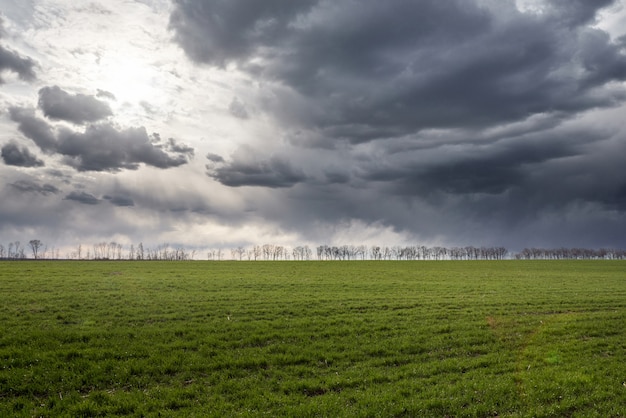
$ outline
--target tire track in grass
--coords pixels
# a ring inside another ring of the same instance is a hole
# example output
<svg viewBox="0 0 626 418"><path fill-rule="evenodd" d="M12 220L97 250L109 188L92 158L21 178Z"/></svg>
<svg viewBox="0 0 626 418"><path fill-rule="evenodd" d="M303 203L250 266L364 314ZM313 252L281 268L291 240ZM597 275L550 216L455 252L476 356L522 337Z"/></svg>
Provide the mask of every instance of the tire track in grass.
<svg viewBox="0 0 626 418"><path fill-rule="evenodd" d="M533 367L533 362L541 361L546 364L552 365L561 363L562 357L559 353L549 350L550 345L538 340L557 325L570 321L574 318L580 316L580 312L567 311L569 312L556 312L540 313L538 324L527 330L520 329L513 321L504 322L493 316L487 316L485 320L492 331L501 342L508 346L515 356L515 372L513 377L519 398L525 410L530 406L528 398L529 394L526 385L528 374ZM533 350L540 352L546 352L549 354L539 359L537 355L532 355Z"/></svg>

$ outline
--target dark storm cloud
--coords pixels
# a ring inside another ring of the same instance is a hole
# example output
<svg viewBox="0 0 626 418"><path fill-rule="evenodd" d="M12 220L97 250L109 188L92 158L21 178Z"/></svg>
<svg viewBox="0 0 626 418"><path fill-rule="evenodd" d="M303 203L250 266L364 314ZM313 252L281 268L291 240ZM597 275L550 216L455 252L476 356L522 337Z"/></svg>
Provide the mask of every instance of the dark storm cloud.
<svg viewBox="0 0 626 418"><path fill-rule="evenodd" d="M68 93L57 86L45 87L39 90L39 100L38 105L46 117L55 120L62 120L74 123L80 125L85 123L98 121L112 115L112 110L108 104L95 98L95 97L82 94L72 94Z"/></svg>
<svg viewBox="0 0 626 418"><path fill-rule="evenodd" d="M73 191L68 194L64 199L74 201L83 204L92 205L96 205L100 203L100 200L96 198L96 197L89 193L83 192Z"/></svg>
<svg viewBox="0 0 626 418"><path fill-rule="evenodd" d="M493 144L481 145L471 144L454 146L443 151L437 148L428 151L436 157L430 159L419 156L422 151L406 152L395 158L391 155L384 159L392 162L381 166L375 161L365 161L361 168L361 175L365 180L390 183L397 193L426 197L434 193L467 194L500 194L510 189L523 186L532 175L535 168L552 160L583 155L583 146L589 143L605 140L609 134L585 130L580 132L562 132L549 135L543 133L526 135L521 138L503 140Z"/></svg>
<svg viewBox="0 0 626 418"><path fill-rule="evenodd" d="M207 166L207 175L225 185L233 187L248 186L259 186L271 188L288 188L307 179L302 171L294 167L286 158L277 155L266 158L260 158L256 152L249 147L243 146L233 154L231 161L227 162L212 153L207 156L210 162Z"/></svg>
<svg viewBox="0 0 626 418"><path fill-rule="evenodd" d="M327 183L332 184L337 184L348 183L350 179L350 174L346 172L339 171L331 169L325 172L324 175Z"/></svg>
<svg viewBox="0 0 626 418"><path fill-rule="evenodd" d="M121 129L108 122L91 125L87 125L83 131L75 131L62 126L56 128L37 116L33 109L10 108L10 115L12 120L18 123L18 128L24 135L32 140L42 151L63 156L66 164L80 171L104 171L115 172L124 169L134 170L139 168L141 163L163 169L179 166L187 163L193 154L193 149L172 139L163 143L158 135L149 136L143 127Z"/></svg>
<svg viewBox="0 0 626 418"><path fill-rule="evenodd" d="M369 224L377 224L427 239L504 244L539 241L548 242L625 242L615 231L623 228L625 177L621 173L626 138L613 109L626 104L626 38L615 39L595 25L600 10L616 3L611 0L542 0L525 9L516 1L455 0L444 2L433 0L263 2L252 6L245 0L175 0L169 24L176 42L194 63L245 73L263 89L254 108L271 114L280 125L292 157L287 159L269 149L262 155L243 148L227 160L210 153L207 174L226 186L256 185L275 189L262 191L272 198L254 200L255 213L287 230L315 235L314 226L356 220ZM576 233L592 231L595 224L597 232L575 240ZM594 115L605 115L608 127L594 120Z"/></svg>
<svg viewBox="0 0 626 418"><path fill-rule="evenodd" d="M275 1L251 6L246 0L233 2L177 0L169 25L175 32L175 40L194 61L220 66L231 63L254 75L281 82L290 87L315 109L315 114L309 115L309 125L326 136L356 143L410 134L426 128L485 127L526 118L534 114L560 112L572 114L596 107L611 106L625 99L623 88L602 89L608 82L626 80L626 58L622 49L603 32L583 25L592 21L599 9L613 3L609 1L552 1L542 15L525 14L517 10L511 0L495 3L489 8L477 1L420 1L394 0L383 2L366 0L334 3L318 1L295 2Z"/></svg>
<svg viewBox="0 0 626 418"><path fill-rule="evenodd" d="M1 156L5 163L8 165L26 167L39 167L44 166L44 162L31 153L26 147L21 147L17 144L12 142L2 147Z"/></svg>
<svg viewBox="0 0 626 418"><path fill-rule="evenodd" d="M223 66L239 58L245 59L258 48L286 34L290 31L288 27L299 14L309 9L317 1L307 0L295 1L287 0L270 0L259 2L251 2L243 0L236 0L225 2L207 1L185 1L175 0L176 7L171 16L170 25L177 30L175 35L176 41L182 45L189 56L196 61L209 63L219 66Z"/></svg>
<svg viewBox="0 0 626 418"><path fill-rule="evenodd" d="M614 0L549 0L548 5L552 8L551 12L559 19L571 26L575 26L588 23L594 20L598 9L609 6L615 2Z"/></svg>
<svg viewBox="0 0 626 418"><path fill-rule="evenodd" d="M48 184L41 184L37 182L29 180L19 180L9 185L16 190L22 192L33 193L37 193L42 195L57 194L61 191L58 188L52 185Z"/></svg>

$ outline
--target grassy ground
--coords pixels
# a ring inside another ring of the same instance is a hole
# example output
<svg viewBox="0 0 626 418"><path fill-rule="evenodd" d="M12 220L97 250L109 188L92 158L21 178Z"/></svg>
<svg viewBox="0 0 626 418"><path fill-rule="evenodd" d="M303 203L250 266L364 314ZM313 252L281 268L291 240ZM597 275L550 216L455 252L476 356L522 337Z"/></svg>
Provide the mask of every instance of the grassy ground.
<svg viewBox="0 0 626 418"><path fill-rule="evenodd" d="M2 262L0 270L0 416L301 416L539 417L543 416L626 417L626 261L372 262Z"/></svg>

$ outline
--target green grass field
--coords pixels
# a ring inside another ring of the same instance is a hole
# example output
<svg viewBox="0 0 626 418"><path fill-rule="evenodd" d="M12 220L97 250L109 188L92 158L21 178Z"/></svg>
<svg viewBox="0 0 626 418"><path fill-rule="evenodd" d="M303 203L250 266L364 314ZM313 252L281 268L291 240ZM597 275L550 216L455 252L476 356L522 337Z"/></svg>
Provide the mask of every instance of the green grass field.
<svg viewBox="0 0 626 418"><path fill-rule="evenodd" d="M562 416L567 417L626 417L626 261L610 261L384 262L42 262L0 262L0 416L181 416L239 416L488 417Z"/></svg>

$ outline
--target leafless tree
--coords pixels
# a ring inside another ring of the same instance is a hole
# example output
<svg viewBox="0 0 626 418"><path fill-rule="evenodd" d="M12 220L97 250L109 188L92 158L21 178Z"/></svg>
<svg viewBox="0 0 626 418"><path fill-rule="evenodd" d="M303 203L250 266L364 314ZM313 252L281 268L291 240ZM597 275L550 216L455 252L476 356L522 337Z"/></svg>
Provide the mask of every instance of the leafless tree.
<svg viewBox="0 0 626 418"><path fill-rule="evenodd" d="M39 253L39 251L43 244L40 240L36 239L34 239L29 241L29 244L32 251L33 257L33 258L38 259Z"/></svg>
<svg viewBox="0 0 626 418"><path fill-rule="evenodd" d="M14 258L22 259L26 258L25 251L23 247L21 245L20 241L15 241L14 244Z"/></svg>

